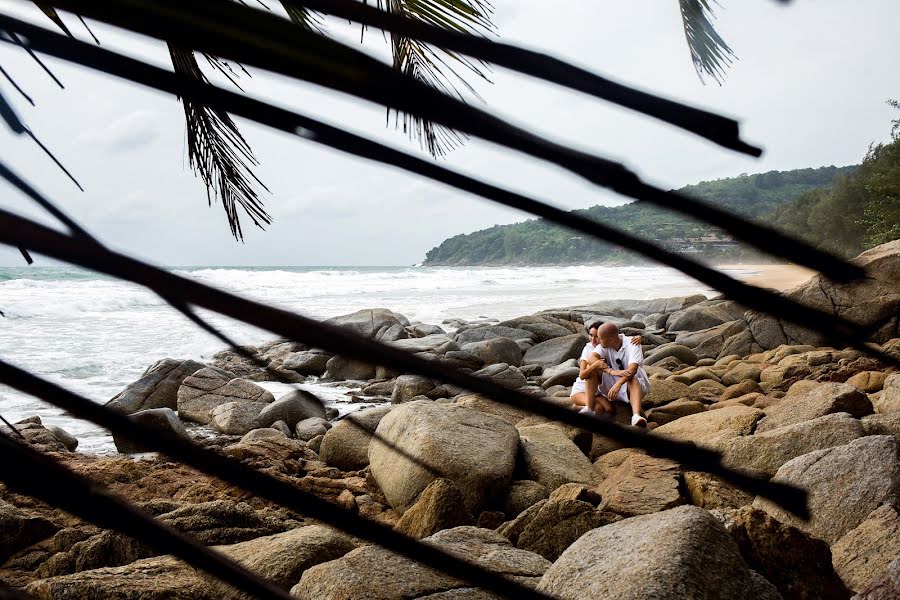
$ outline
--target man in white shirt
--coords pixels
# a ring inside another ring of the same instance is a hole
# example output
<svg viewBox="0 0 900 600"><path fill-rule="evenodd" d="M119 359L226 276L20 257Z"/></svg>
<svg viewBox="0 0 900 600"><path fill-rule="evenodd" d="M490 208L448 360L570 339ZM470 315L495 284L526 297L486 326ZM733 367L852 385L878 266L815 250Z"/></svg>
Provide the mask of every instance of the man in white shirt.
<svg viewBox="0 0 900 600"><path fill-rule="evenodd" d="M643 361L642 347L629 342L614 323L605 323L597 329L599 344L594 347L593 355L587 359L589 370L589 377L585 379L585 392L588 400L587 408L597 413L598 408L607 413L613 412L611 401L620 401L630 405L633 412L631 422L633 426L646 427L648 423L642 413L642 401L650 389L649 379L642 367Z"/></svg>
<svg viewBox="0 0 900 600"><path fill-rule="evenodd" d="M608 364L594 353L596 348L600 348L600 333L601 323L597 322L586 326L590 337L589 341L585 344L579 359L580 374L573 384L570 396L573 409L580 409L591 405L586 390L586 380L595 379L592 389L595 402L605 403L608 408L604 408L604 412L611 412L612 408L605 397L597 395L601 388L601 371L608 368ZM636 345L639 351L642 340L642 336L635 336L630 339L630 345Z"/></svg>

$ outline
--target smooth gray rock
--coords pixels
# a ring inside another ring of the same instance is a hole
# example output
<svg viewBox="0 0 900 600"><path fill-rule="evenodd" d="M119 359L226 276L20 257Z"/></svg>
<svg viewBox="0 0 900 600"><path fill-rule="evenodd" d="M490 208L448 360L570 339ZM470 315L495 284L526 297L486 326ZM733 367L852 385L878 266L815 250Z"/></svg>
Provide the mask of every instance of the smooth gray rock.
<svg viewBox="0 0 900 600"><path fill-rule="evenodd" d="M324 435L331 427L331 423L326 419L319 417L311 417L302 420L296 424L295 431L296 438L303 441L308 441L319 435Z"/></svg>
<svg viewBox="0 0 900 600"><path fill-rule="evenodd" d="M137 422L162 431L180 436L186 439L190 439L186 430L174 411L168 408L159 408L140 411L131 415L131 419ZM113 431L113 439L118 451L124 454L147 452L154 449L145 448Z"/></svg>
<svg viewBox="0 0 900 600"><path fill-rule="evenodd" d="M526 378L516 367L502 363L490 365L472 374L477 377L488 378L498 384L511 389L518 389L524 386L528 383Z"/></svg>
<svg viewBox="0 0 900 600"><path fill-rule="evenodd" d="M782 598L773 586L747 567L731 537L721 524L703 508L684 506L667 511L631 518L589 531L568 548L543 576L537 590L561 599L607 598L672 600L686 598L717 598L725 600L743 600L751 598L773 600Z"/></svg>
<svg viewBox="0 0 900 600"><path fill-rule="evenodd" d="M488 325L486 326L472 327L456 334L455 339L460 346L475 342L479 342L500 337L507 338L511 340L526 339L534 339L534 334L526 330L498 325Z"/></svg>
<svg viewBox="0 0 900 600"><path fill-rule="evenodd" d="M180 360L167 358L157 362L147 369L138 381L131 383L108 403L129 414L148 409L161 408L177 409L177 391L186 378L206 366L193 360Z"/></svg>
<svg viewBox="0 0 900 600"><path fill-rule="evenodd" d="M229 375L212 368L203 368L185 379L178 390L177 399L178 416L184 420L204 424L208 424L212 419L212 413L215 408L228 402L250 402L269 403L274 401L274 396L263 388L247 380L227 377Z"/></svg>
<svg viewBox="0 0 900 600"><path fill-rule="evenodd" d="M346 358L339 356L334 356L326 362L327 376L336 380L341 380L366 381L375 378L376 374L376 368L373 364Z"/></svg>
<svg viewBox="0 0 900 600"><path fill-rule="evenodd" d="M212 418L209 425L221 433L232 435L242 435L260 427L259 415L268 404L264 403L239 401L241 402L230 402L217 406L212 412Z"/></svg>
<svg viewBox="0 0 900 600"><path fill-rule="evenodd" d="M433 390L437 387L437 383L432 379L416 375L402 375L396 378L391 395L391 403L398 404L408 401L417 396L424 395Z"/></svg>
<svg viewBox="0 0 900 600"><path fill-rule="evenodd" d="M315 350L304 351L296 352L288 356L282 363L282 368L298 372L302 375L320 376L324 373L327 367L327 363L334 355L325 351Z"/></svg>
<svg viewBox="0 0 900 600"><path fill-rule="evenodd" d="M860 421L845 413L828 414L812 420L789 425L753 435L732 437L715 445L722 454L722 462L724 466L741 470L756 471L764 473L770 477L774 475L781 466L790 460L813 451L844 445L864 435L863 427Z"/></svg>
<svg viewBox="0 0 900 600"><path fill-rule="evenodd" d="M473 342L465 344L462 349L472 353L480 357L485 365L490 365L500 363L505 363L517 367L521 365L522 357L522 351L513 339L502 337L498 337L478 342Z"/></svg>
<svg viewBox="0 0 900 600"><path fill-rule="evenodd" d="M404 327L409 325L409 321L402 315L385 308L359 310L353 313L332 318L324 322L330 325L336 325L368 338L374 338L380 333L395 325Z"/></svg>
<svg viewBox="0 0 900 600"><path fill-rule="evenodd" d="M674 357L684 364L689 365L695 365L699 359L696 353L690 348L681 344L678 344L674 342L657 347L650 356L645 357L644 365L653 365L668 357Z"/></svg>
<svg viewBox="0 0 900 600"><path fill-rule="evenodd" d="M54 435L53 436L61 442L70 452L74 452L78 448L79 443L76 437L63 429L54 425L49 425L45 428Z"/></svg>
<svg viewBox="0 0 900 600"><path fill-rule="evenodd" d="M259 421L261 427L268 427L273 423L280 420L285 422L292 429L299 421L312 417L325 418L326 412L321 400L311 393L304 390L294 390L282 396L276 401L269 404L260 412Z"/></svg>
<svg viewBox="0 0 900 600"><path fill-rule="evenodd" d="M587 336L582 334L572 334L543 342L528 349L523 356L523 364L527 365L532 364L540 365L545 368L558 365L570 359L579 357L587 341Z"/></svg>
<svg viewBox="0 0 900 600"><path fill-rule="evenodd" d="M734 320L732 316L726 311L713 307L697 305L688 308L675 318L671 318L667 325L668 331L691 331L695 332L717 326Z"/></svg>

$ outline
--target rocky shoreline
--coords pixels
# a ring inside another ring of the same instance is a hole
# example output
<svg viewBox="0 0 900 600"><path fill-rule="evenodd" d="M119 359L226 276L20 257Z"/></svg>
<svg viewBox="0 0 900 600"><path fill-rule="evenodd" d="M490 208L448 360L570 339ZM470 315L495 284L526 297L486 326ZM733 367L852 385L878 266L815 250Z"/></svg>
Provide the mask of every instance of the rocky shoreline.
<svg viewBox="0 0 900 600"><path fill-rule="evenodd" d="M619 300L543 312L504 321L414 323L387 309L370 309L330 320L335 325L565 406L585 338L584 323L612 320L628 335L642 334L651 391L644 403L652 434L720 451L724 465L807 488L813 517L808 522L715 476L439 382L351 360L281 339L250 349L255 361L225 350L208 363L164 358L109 402L146 423L172 430L360 515L437 546L556 597L893 598L900 596L900 373L856 349L828 347L818 335L724 299L693 296L643 301ZM77 439L32 417L15 425L31 444L129 500L167 524L215 548L302 598L481 599L491 595L255 496L117 438L117 457L77 453ZM43 599L231 599L243 595L132 538L93 525L0 486L0 582ZM870 340L888 354L900 358L900 242L892 242L857 257L870 276L858 284L838 285L817 277L785 294L859 323L879 323ZM308 378L346 382L369 407L353 412L354 425L301 389L276 397L257 383L271 380L301 382ZM615 420L626 425L631 412L622 404ZM374 440L369 429L408 456ZM216 433L198 436L194 424ZM432 468L409 461L410 454Z"/></svg>

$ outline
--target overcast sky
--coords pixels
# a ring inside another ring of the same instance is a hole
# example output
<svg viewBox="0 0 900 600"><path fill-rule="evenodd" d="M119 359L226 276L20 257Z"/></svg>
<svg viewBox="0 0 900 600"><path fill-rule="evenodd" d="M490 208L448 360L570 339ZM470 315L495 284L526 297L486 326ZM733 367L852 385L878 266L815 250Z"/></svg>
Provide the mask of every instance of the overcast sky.
<svg viewBox="0 0 900 600"><path fill-rule="evenodd" d="M887 140L893 112L883 101L900 95L899 40L900 4L897 0L799 0L786 7L769 0L722 0L716 27L739 56L723 85L700 83L691 62L675 0L574 0L564 3L495 0L497 33L505 41L543 50L614 79L738 118L744 138L766 148L762 159L746 158L673 128L591 98L494 68L491 85L472 80L492 112L551 138L622 161L648 180L667 188L744 173L858 163L871 142ZM450 236L525 218L522 214L407 174L352 157L237 119L262 165L256 171L272 192L262 196L275 222L264 232L245 224L245 244L233 241L221 206L207 207L206 190L187 165L183 111L174 98L52 59L45 59L67 87L61 91L21 49L0 44L0 63L37 102L29 107L3 79L0 88L26 122L79 179L87 191L81 194L30 141L2 130L3 158L111 246L163 265L401 265L421 262L426 251ZM570 209L624 201L557 169L476 139L441 161L447 165ZM414 152L420 151L403 133L386 127L384 109L306 84L290 82L255 70L245 86L249 93ZM164 46L91 23L103 44L165 66L167 57ZM9 187L0 182L0 206L50 222ZM0 9L50 25L29 1L0 0ZM327 22L328 31L358 48L359 31L341 23ZM387 60L382 36L369 32L364 49ZM23 265L19 252L0 247L0 265ZM67 15L69 26L83 39L87 34Z"/></svg>

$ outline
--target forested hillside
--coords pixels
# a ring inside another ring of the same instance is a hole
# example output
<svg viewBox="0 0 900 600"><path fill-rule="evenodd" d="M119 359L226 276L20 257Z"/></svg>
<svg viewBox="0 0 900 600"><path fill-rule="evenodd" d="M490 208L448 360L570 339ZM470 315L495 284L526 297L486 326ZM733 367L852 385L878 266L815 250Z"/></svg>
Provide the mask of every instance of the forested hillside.
<svg viewBox="0 0 900 600"><path fill-rule="evenodd" d="M871 145L860 166L810 168L788 171L773 171L703 182L681 188L679 192L771 226L839 255L851 257L870 247L900 238L900 119L893 120L890 142ZM491 228L450 238L426 254L425 265L559 264L594 262L632 262L640 258L616 247L587 238L539 219ZM575 212L600 222L610 224L664 247L708 261L758 260L762 255L732 240L720 230L677 213L638 203L614 207L596 206ZM889 105L900 111L900 101L889 100Z"/></svg>
<svg viewBox="0 0 900 600"><path fill-rule="evenodd" d="M425 265L549 264L589 262L613 262L632 261L634 257L615 248L538 219L509 225L499 225L483 230L450 238L426 254ZM806 192L830 185L836 177L850 175L856 167L828 167L775 171L704 182L683 187L677 191L753 219L765 216ZM711 259L739 259L743 249L731 242L720 230L677 213L637 203L614 207L596 206L574 212L601 222L612 224L636 235L680 251L707 256Z"/></svg>
<svg viewBox="0 0 900 600"><path fill-rule="evenodd" d="M850 176L839 176L833 186L804 192L792 202L777 209L773 216L772 225L790 234L840 255L851 257L868 248L900 238L900 118L893 123L891 142L884 144L872 145L858 170ZM900 103L892 100L891 105L900 110Z"/></svg>

